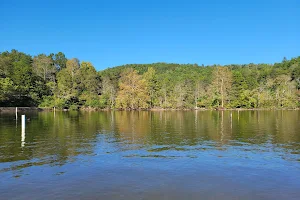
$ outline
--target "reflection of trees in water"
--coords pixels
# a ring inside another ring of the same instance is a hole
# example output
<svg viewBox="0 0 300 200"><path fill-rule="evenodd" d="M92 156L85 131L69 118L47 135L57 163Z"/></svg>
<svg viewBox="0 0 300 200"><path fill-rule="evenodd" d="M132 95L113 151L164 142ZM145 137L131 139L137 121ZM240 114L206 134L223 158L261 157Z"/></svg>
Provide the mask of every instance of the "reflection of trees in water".
<svg viewBox="0 0 300 200"><path fill-rule="evenodd" d="M299 116L299 112L295 111L124 111L120 112L114 112L115 116L115 131L122 137L129 138L135 142L140 142L152 144L174 144L193 145L205 140L210 140L222 144L226 144L233 140L241 142L255 143L257 144L269 142L276 144L276 143L299 142L300 138L297 132L300 127L298 122Z"/></svg>
<svg viewBox="0 0 300 200"><path fill-rule="evenodd" d="M107 136L117 141L116 145L137 144L143 147L155 145L180 146L189 146L205 144L212 141L211 145L221 149L225 146L236 145L233 143L240 143L237 145L250 144L271 144L271 148L281 147L285 148L288 152L299 153L300 133L299 135L300 125L300 111L108 111L106 112L56 112L55 115L51 112L42 112L30 114L31 121L27 123L26 130L26 145L21 149L21 126L16 127L15 122L11 120L15 117L14 116L8 117L2 114L0 120L0 163L31 160L33 162L20 163L20 166L37 165L41 164L62 165L70 161L78 155L92 154L99 139L96 135L100 134ZM121 143L125 141L128 143Z"/></svg>
<svg viewBox="0 0 300 200"><path fill-rule="evenodd" d="M26 126L26 144L22 148L20 144L21 140L21 130L18 126L17 129L7 128L10 122L6 121L7 126L0 126L0 141L1 151L0 162L5 162L24 161L24 164L16 163L20 166L40 165L44 164L57 165L62 165L72 160L76 156L80 154L89 154L93 152L93 147L96 144L90 141L95 141L97 127L100 123L97 119L89 116L89 115L77 112L56 112L55 115L51 112L40 112L30 115L31 119ZM32 160L32 162L26 162L26 160Z"/></svg>

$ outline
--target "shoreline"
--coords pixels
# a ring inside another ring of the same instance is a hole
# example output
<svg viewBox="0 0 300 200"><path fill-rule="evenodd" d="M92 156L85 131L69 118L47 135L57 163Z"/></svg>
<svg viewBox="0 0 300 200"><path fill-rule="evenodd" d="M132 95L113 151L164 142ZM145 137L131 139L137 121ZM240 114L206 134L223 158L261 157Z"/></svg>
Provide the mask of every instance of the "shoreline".
<svg viewBox="0 0 300 200"><path fill-rule="evenodd" d="M249 109L245 108L230 108L226 109L224 108L220 109L212 108L211 109L207 108L201 108L195 109L197 108L185 109L167 109L161 108L141 109L111 109L85 108L80 108L77 110L63 109L59 109L57 108L54 110L59 111L109 111L274 111L279 110L277 111L284 110L293 110L295 111L300 110L300 108L253 108ZM39 107L17 107L18 111L18 112L33 111L52 111L55 109L44 107L45 108ZM0 113L3 112L14 112L16 111L16 107L0 107Z"/></svg>
<svg viewBox="0 0 300 200"><path fill-rule="evenodd" d="M30 111L41 111L45 110L43 108L35 107L4 107L0 107L0 113L3 112L15 112L16 110L16 108L17 108L18 113L19 112ZM49 110L51 110L50 108Z"/></svg>

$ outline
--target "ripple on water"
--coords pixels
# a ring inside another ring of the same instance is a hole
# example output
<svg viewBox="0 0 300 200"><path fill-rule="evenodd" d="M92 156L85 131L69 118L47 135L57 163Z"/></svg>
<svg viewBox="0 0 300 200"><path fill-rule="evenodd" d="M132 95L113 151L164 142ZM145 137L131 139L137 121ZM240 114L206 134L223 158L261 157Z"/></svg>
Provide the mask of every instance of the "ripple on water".
<svg viewBox="0 0 300 200"><path fill-rule="evenodd" d="M110 190L117 194L121 188L130 193L130 186L134 185L139 191L159 191L166 195L166 190L160 190L160 185L173 187L180 192L186 190L196 193L205 188L214 193L214 187L223 192L220 182L229 187L228 192L234 195L237 191L232 188L238 188L249 193L257 192L259 188L266 188L274 193L274 197L279 196L282 190L291 197L292 192L297 192L296 188L300 188L300 127L298 111L285 113L283 118L275 112L242 112L238 113L234 112L231 120L229 111L223 113L210 111L208 112L115 112L63 113L57 112L55 118L51 112L42 112L34 114L26 128L26 136L23 144L20 127L0 114L0 175L6 184L0 183L0 190L6 199L13 199L7 191L17 185L24 188L23 194L30 194L25 192L25 183L32 182L32 188L42 187L41 191L35 191L35 194L54 191L57 187L69 195L75 191L89 191L90 195L101 189L102 194L106 192L103 188ZM44 182L50 183L45 187ZM121 184L126 182L126 187ZM183 199L188 199L184 194Z"/></svg>

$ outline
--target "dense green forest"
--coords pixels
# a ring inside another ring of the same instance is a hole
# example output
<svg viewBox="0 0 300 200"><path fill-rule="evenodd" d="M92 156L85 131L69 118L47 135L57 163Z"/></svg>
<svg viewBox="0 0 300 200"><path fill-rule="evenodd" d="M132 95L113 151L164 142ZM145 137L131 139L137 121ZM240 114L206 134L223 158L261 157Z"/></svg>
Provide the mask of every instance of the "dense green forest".
<svg viewBox="0 0 300 200"><path fill-rule="evenodd" d="M0 106L28 106L53 107L75 109L82 108L137 109L160 108L190 109L199 108L298 108L300 97L300 57L289 59L284 58L281 63L269 64L262 64L226 65L200 66L196 64L171 64L165 63L143 64L132 64L110 68L97 72L90 62L81 62L76 58L68 58L61 52L49 55L43 54L33 56L15 50L0 53Z"/></svg>

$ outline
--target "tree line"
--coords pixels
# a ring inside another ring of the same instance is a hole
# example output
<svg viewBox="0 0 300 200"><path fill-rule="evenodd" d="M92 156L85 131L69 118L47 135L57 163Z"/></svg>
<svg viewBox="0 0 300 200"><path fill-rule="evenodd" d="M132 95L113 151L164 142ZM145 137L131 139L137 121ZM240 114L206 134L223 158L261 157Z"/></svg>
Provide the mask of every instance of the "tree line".
<svg viewBox="0 0 300 200"><path fill-rule="evenodd" d="M33 56L15 50L0 53L0 106L28 106L51 107L75 109L82 108L115 109L138 109L161 108L170 109L223 108L298 108L300 98L300 57L289 59L284 58L282 62L273 64L251 64L238 65L234 64L225 66L217 65L207 66L192 64L157 63L149 64L130 64L106 69L98 72L90 62L80 61L76 58L67 58L63 52L48 55L44 54Z"/></svg>

